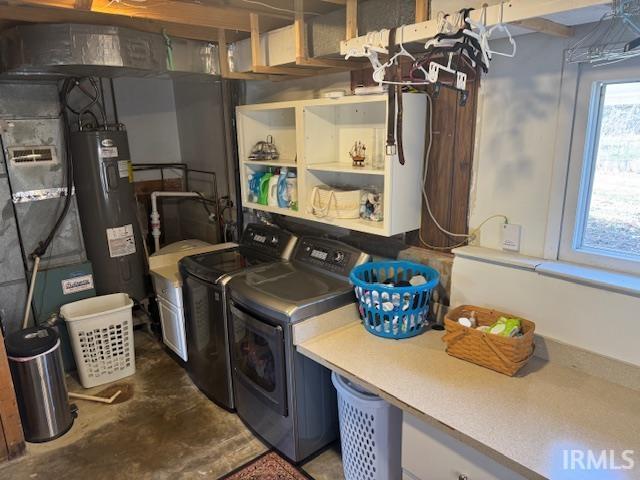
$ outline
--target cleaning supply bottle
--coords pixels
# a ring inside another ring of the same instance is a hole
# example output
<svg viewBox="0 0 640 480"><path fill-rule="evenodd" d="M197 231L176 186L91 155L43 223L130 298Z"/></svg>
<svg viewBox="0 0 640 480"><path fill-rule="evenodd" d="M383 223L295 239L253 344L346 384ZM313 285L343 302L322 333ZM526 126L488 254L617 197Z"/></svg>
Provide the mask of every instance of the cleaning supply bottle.
<svg viewBox="0 0 640 480"><path fill-rule="evenodd" d="M260 190L258 203L264 205L268 205L269 180L272 176L272 172L265 172L260 179Z"/></svg>
<svg viewBox="0 0 640 480"><path fill-rule="evenodd" d="M282 168L278 179L277 194L277 200L279 208L290 208L290 200L287 193L287 176L288 172L287 168Z"/></svg>
<svg viewBox="0 0 640 480"><path fill-rule="evenodd" d="M255 172L249 175L249 187L248 191L249 201L255 203L259 203L260 191L260 185L261 179L265 172Z"/></svg>
<svg viewBox="0 0 640 480"><path fill-rule="evenodd" d="M268 185L267 204L269 206L277 207L279 203L278 198L278 194L279 174L276 172L270 177Z"/></svg>
<svg viewBox="0 0 640 480"><path fill-rule="evenodd" d="M292 170L287 173L286 184L287 195L289 202L289 207L293 210L298 210L298 198L297 177L296 170Z"/></svg>

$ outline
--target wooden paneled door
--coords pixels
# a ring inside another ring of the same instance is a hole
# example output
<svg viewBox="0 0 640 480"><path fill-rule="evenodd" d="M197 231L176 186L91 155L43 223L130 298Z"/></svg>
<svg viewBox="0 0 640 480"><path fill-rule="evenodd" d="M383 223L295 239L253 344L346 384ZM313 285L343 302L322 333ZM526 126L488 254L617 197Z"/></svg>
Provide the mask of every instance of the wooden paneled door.
<svg viewBox="0 0 640 480"><path fill-rule="evenodd" d="M4 344L4 339L0 331L0 463L17 457L23 454L25 449L24 438L13 384L10 371Z"/></svg>

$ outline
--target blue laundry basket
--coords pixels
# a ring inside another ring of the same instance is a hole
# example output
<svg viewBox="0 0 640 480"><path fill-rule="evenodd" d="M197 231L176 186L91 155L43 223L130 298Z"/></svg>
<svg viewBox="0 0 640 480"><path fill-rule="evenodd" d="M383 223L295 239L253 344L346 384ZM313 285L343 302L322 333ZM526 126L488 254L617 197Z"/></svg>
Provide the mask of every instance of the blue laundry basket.
<svg viewBox="0 0 640 480"><path fill-rule="evenodd" d="M356 267L351 271L350 280L354 287L359 306L359 311L365 327L369 332L380 337L400 339L416 336L423 332L427 325L427 318L431 293L433 289L439 282L439 273L434 269L425 265L406 261L382 261L367 263ZM390 279L394 284L403 280L408 281L415 275L422 275L427 281L424 285L414 286L397 287L381 283Z"/></svg>

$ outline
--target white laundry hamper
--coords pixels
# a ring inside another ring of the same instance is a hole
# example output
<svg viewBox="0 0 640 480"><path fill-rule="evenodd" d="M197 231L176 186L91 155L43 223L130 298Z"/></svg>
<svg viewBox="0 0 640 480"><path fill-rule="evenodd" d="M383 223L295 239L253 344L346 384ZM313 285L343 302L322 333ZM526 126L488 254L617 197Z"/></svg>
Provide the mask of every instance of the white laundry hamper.
<svg viewBox="0 0 640 480"><path fill-rule="evenodd" d="M80 381L84 389L114 381L135 374L135 366L132 309L134 303L126 293L117 293L86 299L63 305L60 310L60 314L66 322Z"/></svg>
<svg viewBox="0 0 640 480"><path fill-rule="evenodd" d="M345 480L398 480L401 476L401 445L402 411L386 402L382 399L333 372L332 381L337 391L343 465Z"/></svg>

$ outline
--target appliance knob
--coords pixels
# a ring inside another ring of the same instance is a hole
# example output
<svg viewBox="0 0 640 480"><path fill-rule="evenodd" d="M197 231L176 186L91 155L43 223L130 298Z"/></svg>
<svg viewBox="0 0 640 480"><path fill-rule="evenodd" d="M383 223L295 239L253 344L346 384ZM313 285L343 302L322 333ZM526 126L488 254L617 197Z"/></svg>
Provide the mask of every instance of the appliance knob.
<svg viewBox="0 0 640 480"><path fill-rule="evenodd" d="M274 235L271 239L270 241L273 246L274 246L278 245L279 241L278 237Z"/></svg>
<svg viewBox="0 0 640 480"><path fill-rule="evenodd" d="M338 250L334 252L333 259L335 263L341 263L344 261L345 257L345 256L344 252Z"/></svg>

